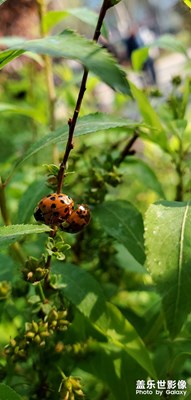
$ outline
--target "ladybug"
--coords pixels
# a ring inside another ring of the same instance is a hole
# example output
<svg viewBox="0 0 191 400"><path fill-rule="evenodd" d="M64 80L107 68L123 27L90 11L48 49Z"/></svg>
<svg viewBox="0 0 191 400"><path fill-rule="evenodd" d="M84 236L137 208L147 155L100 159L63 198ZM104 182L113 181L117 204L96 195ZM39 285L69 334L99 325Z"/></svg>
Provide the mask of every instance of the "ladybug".
<svg viewBox="0 0 191 400"><path fill-rule="evenodd" d="M45 223L47 225L59 225L69 217L72 212L74 208L74 203L73 199L65 194L61 194L53 193L41 199L41 200L38 204L37 208L35 210L34 215L35 219L39 222Z"/></svg>
<svg viewBox="0 0 191 400"><path fill-rule="evenodd" d="M77 233L81 231L85 226L87 226L90 221L91 216L90 215L90 211L87 205L81 204L82 205L78 205L77 209L73 211L64 223L61 228L63 230L70 233Z"/></svg>

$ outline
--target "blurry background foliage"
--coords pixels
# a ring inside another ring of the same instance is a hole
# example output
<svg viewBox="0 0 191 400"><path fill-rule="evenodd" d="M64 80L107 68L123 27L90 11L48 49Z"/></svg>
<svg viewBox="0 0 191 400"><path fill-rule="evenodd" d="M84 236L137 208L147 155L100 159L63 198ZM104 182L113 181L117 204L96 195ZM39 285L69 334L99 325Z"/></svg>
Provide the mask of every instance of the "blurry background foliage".
<svg viewBox="0 0 191 400"><path fill-rule="evenodd" d="M185 379L190 386L191 363L190 356L190 311L188 267L190 258L187 241L179 243L184 210L187 239L189 243L190 209L186 202L190 200L190 99L191 85L189 73L190 63L189 55L190 35L187 30L190 15L184 2L169 2L170 6L162 8L156 1L140 1L122 1L108 11L102 33L121 55L124 50L123 40L130 20L137 15L137 23L147 18L155 31L160 49L155 64L160 77L160 60L175 53L182 56L181 73L172 77L165 86L161 79L156 87L145 84L145 76L141 70L137 74L126 61L116 74L113 84L124 77L121 68L130 78L130 89L126 94L114 91L90 71L75 138L75 147L70 157L63 191L75 199L75 203L86 203L91 207L92 219L88 227L78 235L61 234L56 243L47 242L47 227L37 228L33 215L34 208L43 196L55 190L55 166L62 157L67 133L67 120L72 115L81 82L82 67L78 62L61 57L53 58L53 72L56 97L54 112L54 130L50 123L50 100L47 88L44 56L35 51L14 59L0 71L0 165L2 182L6 182L6 218L1 219L1 225L11 225L0 230L0 316L0 376L4 384L0 385L0 397L13 400L52 399L81 399L83 390L89 400L133 399L135 395L135 381L139 379ZM6 36L21 36L29 40L45 35L57 35L69 28L91 39L101 1L47 1L48 11L40 25L36 1L22 0L17 4L8 0L0 6L0 45ZM49 301L43 303L40 283L44 276L42 253L46 257L46 250L53 253L51 287L45 294ZM182 274L177 253L168 247L169 231L183 257ZM165 215L163 230L155 231L156 224L160 225L159 207L149 205L165 199L159 204L161 215ZM160 276L160 257L163 251L162 264L170 270L170 276ZM139 138L132 144L131 153L123 151L136 132ZM142 53L136 53L134 67L140 63ZM169 294L167 288L172 279L175 291ZM47 146L46 134L50 136L52 145ZM155 248L154 236L161 245ZM61 255L65 261L55 260ZM33 274L28 276L28 265ZM181 204L177 211L175 201ZM119 68L118 59L113 67ZM112 74L108 78L112 87ZM27 259L27 264L23 265L23 257ZM17 239L16 248L11 244ZM38 279L32 280L38 271ZM169 22L169 31L164 23ZM53 322L60 328L56 331ZM1 189L1 203L4 194ZM176 313L172 307L176 303ZM181 400L182 396L173 396Z"/></svg>

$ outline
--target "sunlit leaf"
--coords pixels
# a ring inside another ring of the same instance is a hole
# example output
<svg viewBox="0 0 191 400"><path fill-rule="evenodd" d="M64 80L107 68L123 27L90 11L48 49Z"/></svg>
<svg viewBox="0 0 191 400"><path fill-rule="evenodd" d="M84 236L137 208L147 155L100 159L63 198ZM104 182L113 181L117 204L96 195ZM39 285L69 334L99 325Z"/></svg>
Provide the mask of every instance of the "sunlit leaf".
<svg viewBox="0 0 191 400"><path fill-rule="evenodd" d="M116 239L125 246L128 250L139 263L143 264L145 259L143 233L144 232L143 225L142 217L138 210L130 203L124 200L117 200L115 201L107 201L100 205L96 207L94 212L96 217L99 219L99 222L104 230L110 235Z"/></svg>
<svg viewBox="0 0 191 400"><path fill-rule="evenodd" d="M37 234L45 232L49 232L51 229L50 227L43 225L9 225L11 226L6 226L0 227L0 245L4 246L5 244L8 245L19 239L22 236L32 234Z"/></svg>
<svg viewBox="0 0 191 400"><path fill-rule="evenodd" d="M165 195L162 187L153 169L145 162L144 161L133 156L134 157L126 157L126 159L122 162L126 165L125 174L127 176L133 176L135 180L136 179L140 180L140 182L148 188L156 192L160 197L164 199Z"/></svg>
<svg viewBox="0 0 191 400"><path fill-rule="evenodd" d="M191 298L190 294L191 280L191 253L190 249L191 237L191 206L190 202L170 202L165 201L158 202L150 206L146 214L145 227L145 234L147 254L147 262L148 268L157 287L162 297L162 299L166 323L172 337L177 335L186 319L188 314L191 310Z"/></svg>
<svg viewBox="0 0 191 400"><path fill-rule="evenodd" d="M183 0L186 5L190 8L191 8L191 0Z"/></svg>
<svg viewBox="0 0 191 400"><path fill-rule="evenodd" d="M0 5L4 3L6 0L0 0Z"/></svg>
<svg viewBox="0 0 191 400"><path fill-rule="evenodd" d="M135 99L138 105L140 112L140 113L144 120L150 127L150 133L147 134L148 138L154 142L158 143L160 146L166 149L168 145L167 140L167 138L165 132L159 117L157 113L152 106L149 101L149 100L144 92L133 84L134 83L130 82L130 85L133 96Z"/></svg>
<svg viewBox="0 0 191 400"><path fill-rule="evenodd" d="M143 47L133 51L132 53L131 62L132 60L132 65L135 71L140 71L142 69L143 65L147 59L148 58L149 48L147 47Z"/></svg>
<svg viewBox="0 0 191 400"><path fill-rule="evenodd" d="M120 68L116 60L104 49L94 42L87 39L69 30L65 30L61 35L57 36L47 37L40 39L26 41L21 38L10 37L8 38L0 38L0 44L11 48L11 50L25 51L29 51L41 54L46 54L53 57L63 57L76 60L83 64L87 69L94 73L103 81L115 90L130 95L130 89L127 81L125 72ZM5 60L1 60L5 65ZM15 57L17 57L16 53Z"/></svg>

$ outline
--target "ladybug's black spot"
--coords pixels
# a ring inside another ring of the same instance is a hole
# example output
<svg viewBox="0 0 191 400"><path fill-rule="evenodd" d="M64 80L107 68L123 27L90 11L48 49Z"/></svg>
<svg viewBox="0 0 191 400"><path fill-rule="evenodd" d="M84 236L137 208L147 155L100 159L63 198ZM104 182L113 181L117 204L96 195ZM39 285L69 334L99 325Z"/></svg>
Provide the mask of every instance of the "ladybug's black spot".
<svg viewBox="0 0 191 400"><path fill-rule="evenodd" d="M52 204L51 205L51 209L55 209L56 208L56 204L54 203Z"/></svg>
<svg viewBox="0 0 191 400"><path fill-rule="evenodd" d="M60 200L61 203L64 204L65 204L65 201L64 200Z"/></svg>
<svg viewBox="0 0 191 400"><path fill-rule="evenodd" d="M48 197L47 198L51 197L51 194L50 194L46 196Z"/></svg>
<svg viewBox="0 0 191 400"><path fill-rule="evenodd" d="M64 211L66 212L64 213L68 213L69 209L67 206Z"/></svg>
<svg viewBox="0 0 191 400"><path fill-rule="evenodd" d="M34 213L34 219L35 217L36 221L41 222L45 222L43 213L42 212L40 209L41 208L37 208Z"/></svg>
<svg viewBox="0 0 191 400"><path fill-rule="evenodd" d="M53 214L55 217L59 217L59 212L53 212Z"/></svg>
<svg viewBox="0 0 191 400"><path fill-rule="evenodd" d="M58 195L58 198L62 198L64 196L62 195Z"/></svg>
<svg viewBox="0 0 191 400"><path fill-rule="evenodd" d="M50 197L50 200L55 201L55 196L51 196L53 197Z"/></svg>

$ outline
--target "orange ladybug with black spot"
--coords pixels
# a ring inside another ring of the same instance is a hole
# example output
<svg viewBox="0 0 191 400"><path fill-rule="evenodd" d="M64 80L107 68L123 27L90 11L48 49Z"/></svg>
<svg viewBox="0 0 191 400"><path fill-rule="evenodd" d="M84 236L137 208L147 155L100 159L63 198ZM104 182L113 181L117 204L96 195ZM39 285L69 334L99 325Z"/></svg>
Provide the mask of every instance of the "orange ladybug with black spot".
<svg viewBox="0 0 191 400"><path fill-rule="evenodd" d="M65 194L61 194L53 193L54 194L50 194L42 199L41 200L38 204L36 210L35 208L34 216L37 221L40 222L53 226L54 225L58 226L62 224L71 214L74 208L74 203L73 199Z"/></svg>
<svg viewBox="0 0 191 400"><path fill-rule="evenodd" d="M79 204L81 205L78 205L77 209L72 211L72 212L63 224L62 223L61 229L67 232L72 233L76 233L80 232L83 228L89 224L91 218L90 213L90 211L87 205L83 204Z"/></svg>

